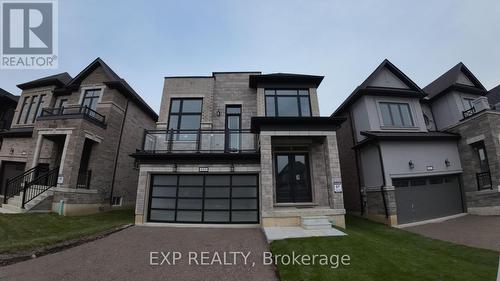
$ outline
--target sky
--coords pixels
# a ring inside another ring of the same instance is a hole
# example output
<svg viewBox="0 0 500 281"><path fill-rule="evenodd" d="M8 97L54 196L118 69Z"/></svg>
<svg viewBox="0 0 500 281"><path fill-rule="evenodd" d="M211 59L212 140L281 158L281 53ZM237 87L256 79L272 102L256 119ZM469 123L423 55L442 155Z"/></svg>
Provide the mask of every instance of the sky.
<svg viewBox="0 0 500 281"><path fill-rule="evenodd" d="M59 0L59 69L47 70L0 70L0 87L14 94L20 94L17 84L60 72L67 72L74 76L96 58L100 57L123 78L158 112L160 105L164 76L209 75L215 71L261 71L265 73L281 72L320 75L326 76L318 89L321 116L329 116L351 92L386 58L394 64L420 86L424 87L461 60L489 90L500 83L500 0L462 1L456 0L426 1L376 0L370 1L324 1L320 0L256 1L235 0L231 1L177 1Z"/></svg>

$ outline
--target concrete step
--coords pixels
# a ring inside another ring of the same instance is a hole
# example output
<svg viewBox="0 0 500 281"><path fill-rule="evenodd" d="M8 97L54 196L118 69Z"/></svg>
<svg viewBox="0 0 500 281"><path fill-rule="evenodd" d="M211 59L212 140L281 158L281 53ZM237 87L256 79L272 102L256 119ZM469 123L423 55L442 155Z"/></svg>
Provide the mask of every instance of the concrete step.
<svg viewBox="0 0 500 281"><path fill-rule="evenodd" d="M329 229L333 228L331 223L326 216L304 216L302 217L301 218L301 224L302 228L309 230L322 229Z"/></svg>
<svg viewBox="0 0 500 281"><path fill-rule="evenodd" d="M8 204L2 204L2 208L12 212L13 213L22 213L26 212L26 209L23 209L19 206Z"/></svg>
<svg viewBox="0 0 500 281"><path fill-rule="evenodd" d="M49 190L47 190L33 199L29 202L25 204L25 208L23 209L21 208L22 204L22 200L23 192L20 192L20 194L8 199L8 204L2 204L8 209L19 212L25 212L31 209L37 205L49 196L53 195L53 191Z"/></svg>

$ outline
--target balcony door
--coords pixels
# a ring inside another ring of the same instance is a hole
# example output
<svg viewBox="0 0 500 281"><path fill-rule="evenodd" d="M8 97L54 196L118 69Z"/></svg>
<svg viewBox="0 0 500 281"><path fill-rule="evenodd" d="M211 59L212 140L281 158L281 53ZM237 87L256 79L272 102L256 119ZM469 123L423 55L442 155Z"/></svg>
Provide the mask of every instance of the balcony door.
<svg viewBox="0 0 500 281"><path fill-rule="evenodd" d="M226 105L226 122L225 129L226 133L225 150L229 152L238 152L241 148L241 105Z"/></svg>
<svg viewBox="0 0 500 281"><path fill-rule="evenodd" d="M101 92L101 89L94 89L90 90L85 90L84 95L82 101L82 105L83 107L87 107L94 111L96 110L98 101L99 101L100 96Z"/></svg>
<svg viewBox="0 0 500 281"><path fill-rule="evenodd" d="M303 203L312 202L312 195L310 183L308 157L307 153L280 153L275 155L276 201L278 203Z"/></svg>

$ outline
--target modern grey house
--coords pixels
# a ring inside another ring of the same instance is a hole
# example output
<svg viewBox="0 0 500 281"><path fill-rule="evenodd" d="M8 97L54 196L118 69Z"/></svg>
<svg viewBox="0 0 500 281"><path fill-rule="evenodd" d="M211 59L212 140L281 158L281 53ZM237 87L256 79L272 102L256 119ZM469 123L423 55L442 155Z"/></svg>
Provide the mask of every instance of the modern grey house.
<svg viewBox="0 0 500 281"><path fill-rule="evenodd" d="M473 214L486 215L500 215L500 176L499 172L500 126L500 112L492 109L486 96L487 91L463 63L459 63L427 86L421 89L386 59L341 105L331 116L348 118L345 124L337 132L346 210L392 225L398 225L453 215L466 212ZM500 99L498 87L489 93L490 103L497 104Z"/></svg>
<svg viewBox="0 0 500 281"><path fill-rule="evenodd" d="M133 154L140 170L136 206L136 224L166 223L199 224L247 224L267 226L299 226L308 227L337 225L344 227L344 207L337 147L336 131L344 118L320 117L317 95L317 89L324 77L320 76L289 74L262 74L258 72L215 72L210 76L184 77L166 77L158 122L155 130L145 131L143 147Z"/></svg>
<svg viewBox="0 0 500 281"><path fill-rule="evenodd" d="M403 224L452 215L464 212L463 199L463 190L460 179L462 168L457 143L461 137L457 134L437 131L432 116L432 107L426 100L427 94L388 60L384 60L379 66L339 107L331 116L347 118L345 124L337 131L345 205L347 210L390 225Z"/></svg>
<svg viewBox="0 0 500 281"><path fill-rule="evenodd" d="M69 215L91 213L114 206L129 206L135 204L138 171L134 166L134 159L128 156L142 145L142 131L153 128L158 116L129 85L126 81L121 78L99 57L73 78L67 73L53 75L18 85L22 92L19 103L15 111L11 128L0 133L3 143L0 150L1 208L2 212L54 211Z"/></svg>
<svg viewBox="0 0 500 281"><path fill-rule="evenodd" d="M429 121L437 130L461 135L458 145L459 152L463 170L461 177L464 194L464 200L466 204L468 213L482 215L500 215L500 113L498 105L499 93L498 87L488 93L481 83L463 63L459 63L423 89L428 95L425 101L432 109L432 113L429 117Z"/></svg>

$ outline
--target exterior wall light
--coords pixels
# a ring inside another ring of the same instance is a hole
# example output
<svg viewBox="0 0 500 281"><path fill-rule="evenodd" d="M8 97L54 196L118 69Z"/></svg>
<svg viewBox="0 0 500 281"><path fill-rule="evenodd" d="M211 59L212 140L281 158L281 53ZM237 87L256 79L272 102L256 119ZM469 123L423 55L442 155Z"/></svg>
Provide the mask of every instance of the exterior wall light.
<svg viewBox="0 0 500 281"><path fill-rule="evenodd" d="M410 169L413 169L414 168L414 164L411 159L408 163Z"/></svg>
<svg viewBox="0 0 500 281"><path fill-rule="evenodd" d="M447 159L445 159L445 165L446 167L450 167L451 165L450 161Z"/></svg>
<svg viewBox="0 0 500 281"><path fill-rule="evenodd" d="M216 116L220 116L221 114L220 110L217 110L216 114L218 115Z"/></svg>

